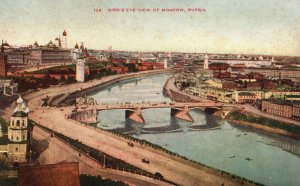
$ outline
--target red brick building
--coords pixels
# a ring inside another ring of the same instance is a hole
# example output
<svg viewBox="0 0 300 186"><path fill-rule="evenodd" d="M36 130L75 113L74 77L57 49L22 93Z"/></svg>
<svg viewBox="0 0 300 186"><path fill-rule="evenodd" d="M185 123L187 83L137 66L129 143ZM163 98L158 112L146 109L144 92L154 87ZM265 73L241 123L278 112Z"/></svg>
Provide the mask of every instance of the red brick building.
<svg viewBox="0 0 300 186"><path fill-rule="evenodd" d="M129 71L128 67L110 67L111 71L118 73L116 74L121 74L129 72Z"/></svg>
<svg viewBox="0 0 300 186"><path fill-rule="evenodd" d="M213 64L209 64L209 70L218 71L225 71L229 68L229 64L223 63L211 63Z"/></svg>
<svg viewBox="0 0 300 186"><path fill-rule="evenodd" d="M278 100L263 100L262 103L262 111L272 114L281 116L298 120L300 120L300 105L298 104L292 104L289 102Z"/></svg>
<svg viewBox="0 0 300 186"><path fill-rule="evenodd" d="M226 81L222 82L222 88L225 89L234 89L238 88L238 84L232 81Z"/></svg>
<svg viewBox="0 0 300 186"><path fill-rule="evenodd" d="M277 86L278 85L274 83L270 80L263 80L262 84L262 88L266 90L269 89L275 89Z"/></svg>
<svg viewBox="0 0 300 186"><path fill-rule="evenodd" d="M24 186L26 185L35 186L80 186L79 171L79 162L69 163L65 162L67 163L51 164L46 165L28 166L20 166L18 171L18 175L17 186Z"/></svg>
<svg viewBox="0 0 300 186"><path fill-rule="evenodd" d="M246 82L246 88L249 89L254 89L258 90L261 89L261 83L256 81L257 82Z"/></svg>

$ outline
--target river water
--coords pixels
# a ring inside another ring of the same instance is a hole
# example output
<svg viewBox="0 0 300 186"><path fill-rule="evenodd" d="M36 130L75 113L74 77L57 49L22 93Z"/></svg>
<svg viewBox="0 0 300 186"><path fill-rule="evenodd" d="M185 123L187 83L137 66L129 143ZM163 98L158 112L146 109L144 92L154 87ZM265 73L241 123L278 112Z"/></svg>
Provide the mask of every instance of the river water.
<svg viewBox="0 0 300 186"><path fill-rule="evenodd" d="M231 124L227 121L210 116L199 110L194 110L190 112L195 122L192 123L183 121L170 117L170 109L147 109L142 111L146 122L145 124L138 124L125 118L125 110L100 111L98 117L98 128L113 129L131 135L140 139L144 139L172 151L209 166L235 174L240 176L266 185L275 186L287 185L296 186L300 185L300 141L295 140L264 132L257 130ZM165 97L162 93L163 85L170 75L156 75L134 80L127 80L90 95L96 99L99 104L105 103L146 102L171 102L169 98Z"/></svg>

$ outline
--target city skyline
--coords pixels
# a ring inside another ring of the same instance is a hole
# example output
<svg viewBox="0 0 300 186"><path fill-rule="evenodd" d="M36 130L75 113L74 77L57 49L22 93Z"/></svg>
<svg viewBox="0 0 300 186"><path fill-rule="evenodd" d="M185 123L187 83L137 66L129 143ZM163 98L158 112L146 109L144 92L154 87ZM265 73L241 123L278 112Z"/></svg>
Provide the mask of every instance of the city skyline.
<svg viewBox="0 0 300 186"><path fill-rule="evenodd" d="M169 0L161 2L154 0L150 1L124 0L105 1L95 0L86 2L76 1L24 1L20 0L14 1L3 0L1 4L2 14L0 18L1 27L0 32L2 38L11 44L22 45L32 44L36 41L43 45L54 39L66 29L68 36L68 48L73 48L76 42L82 42L90 49L99 49L106 50L110 45L115 50L142 51L202 52L215 53L232 53L278 55L300 55L299 32L300 13L297 11L300 5L297 1L291 0L284 2L276 0L261 2L256 0L244 2L236 1L191 1L187 2L180 0L173 1ZM108 8L204 8L205 12L107 12ZM102 8L101 12L94 12L95 8Z"/></svg>

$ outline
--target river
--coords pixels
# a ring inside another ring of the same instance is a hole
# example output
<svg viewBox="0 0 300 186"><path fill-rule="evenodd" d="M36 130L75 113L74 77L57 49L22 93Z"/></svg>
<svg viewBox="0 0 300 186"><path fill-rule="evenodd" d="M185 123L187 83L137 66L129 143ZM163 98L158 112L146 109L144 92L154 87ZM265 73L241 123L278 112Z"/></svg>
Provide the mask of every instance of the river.
<svg viewBox="0 0 300 186"><path fill-rule="evenodd" d="M140 139L144 139L167 149L214 168L220 169L266 185L278 186L285 185L296 186L300 185L300 141L295 140L284 137L245 127L230 124L228 121L219 119L208 115L199 110L194 110L190 112L195 122L192 123L183 121L170 117L170 109L148 109L143 111L143 115L146 121L146 124L138 124L125 118L125 114L124 110L100 111L98 117L98 122L97 127L107 129L113 129L131 135ZM147 102L171 102L169 98L165 97L162 93L163 86L169 75L162 74L133 80L126 80L90 95L96 99L98 103Z"/></svg>

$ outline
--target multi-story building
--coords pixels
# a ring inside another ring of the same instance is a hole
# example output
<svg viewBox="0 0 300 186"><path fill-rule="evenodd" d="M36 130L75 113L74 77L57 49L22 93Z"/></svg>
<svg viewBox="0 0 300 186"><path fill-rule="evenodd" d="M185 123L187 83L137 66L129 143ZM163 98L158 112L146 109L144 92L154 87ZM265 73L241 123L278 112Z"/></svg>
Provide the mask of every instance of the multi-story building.
<svg viewBox="0 0 300 186"><path fill-rule="evenodd" d="M225 63L230 65L231 66L242 64L243 64L247 67L255 67L266 66L270 66L272 65L272 61L266 60L256 60L240 59L209 59L209 63Z"/></svg>
<svg viewBox="0 0 300 186"><path fill-rule="evenodd" d="M300 78L300 70L294 69L288 69L270 68L245 68L241 70L245 73L258 73L264 75L265 77L276 78L274 79L295 78Z"/></svg>
<svg viewBox="0 0 300 186"><path fill-rule="evenodd" d="M296 120L300 120L300 102L294 102L279 100L263 100L262 103L262 111L276 115L282 116L284 117L291 118Z"/></svg>
<svg viewBox="0 0 300 186"><path fill-rule="evenodd" d="M70 54L71 56L70 50L66 49L56 48L49 48L43 47L45 48L40 48L34 49L30 51L30 56L28 59L28 63L31 64L47 65L48 64L62 64L71 63L72 60L71 59Z"/></svg>
<svg viewBox="0 0 300 186"><path fill-rule="evenodd" d="M12 66L20 66L27 65L29 56L30 56L30 52L27 50L22 51L20 50L21 51L14 50L16 51L11 51L7 53L7 63Z"/></svg>
<svg viewBox="0 0 300 186"><path fill-rule="evenodd" d="M248 92L239 92L238 95L238 99L237 103L253 103L255 102L257 98L256 99L256 94Z"/></svg>
<svg viewBox="0 0 300 186"><path fill-rule="evenodd" d="M221 88L207 87L205 89L206 97L204 98L209 99L215 101L227 103L231 103L233 102L232 95L232 91L226 90Z"/></svg>

